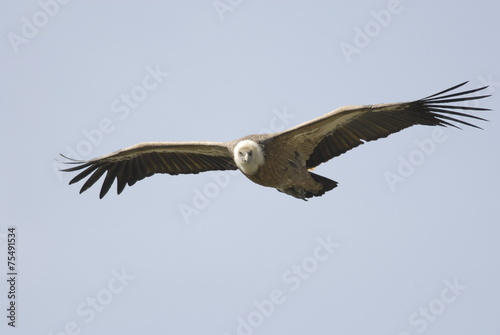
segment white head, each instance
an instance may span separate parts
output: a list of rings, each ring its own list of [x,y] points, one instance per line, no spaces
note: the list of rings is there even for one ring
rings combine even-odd
[[[240,170],[244,173],[248,175],[256,174],[260,166],[264,164],[264,154],[261,147],[254,141],[250,140],[242,140],[235,146],[233,154],[234,154],[234,160]]]

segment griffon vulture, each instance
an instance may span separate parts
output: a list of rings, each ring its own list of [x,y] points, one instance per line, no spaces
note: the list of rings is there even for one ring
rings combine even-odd
[[[409,102],[340,107],[323,116],[278,133],[246,136],[240,139],[224,143],[218,142],[145,142],[87,161],[79,161],[63,156],[71,161],[65,163],[76,165],[62,170],[68,172],[81,171],[68,184],[73,184],[89,176],[79,192],[84,192],[106,173],[100,192],[100,199],[106,194],[116,178],[118,195],[122,192],[126,185],[132,186],[138,181],[158,173],[166,173],[171,175],[190,174],[213,170],[239,170],[252,181],[260,185],[274,188],[291,196],[305,200],[312,197],[320,196],[336,187],[337,182],[310,172],[313,168],[366,142],[379,139],[414,125],[451,126],[458,128],[457,123],[482,129],[457,117],[462,117],[485,121],[485,119],[458,111],[484,111],[489,109],[454,104],[460,102],[481,99],[490,95],[474,95],[488,86],[459,92],[454,91],[467,83],[465,82],[422,99]]]

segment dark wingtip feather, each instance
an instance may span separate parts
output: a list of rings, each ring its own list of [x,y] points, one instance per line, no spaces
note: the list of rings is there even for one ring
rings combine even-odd
[[[106,176],[102,185],[99,197],[102,199],[107,193],[111,187],[114,181],[116,175],[115,173],[116,167],[108,168]]]
[[[431,95],[426,97],[420,100],[428,100],[430,98],[441,95],[448,92],[456,89],[462,86],[463,86],[469,82],[467,81],[464,82],[447,89]]]
[[[68,172],[70,172],[82,169],[82,168],[86,168],[86,169],[78,174],[72,179],[71,179],[69,183],[70,185],[75,183],[81,180],[87,176],[95,170],[97,168],[94,166],[90,165],[90,163],[86,163],[76,167],[63,170],[63,171]]]
[[[450,88],[417,101],[419,103],[430,113],[434,115],[434,118],[441,122],[442,125],[449,126],[453,126],[460,129],[462,129],[456,125],[445,121],[446,120],[465,125],[480,129],[482,128],[471,123],[452,117],[453,116],[457,116],[474,119],[482,121],[488,121],[487,119],[474,115],[456,111],[454,110],[475,111],[488,111],[491,109],[479,107],[449,105],[450,103],[461,102],[483,99],[492,95],[471,95],[487,88],[488,86],[447,94],[447,93],[457,89],[468,83],[467,81]]]
[[[106,171],[107,167],[105,166],[101,166],[97,167],[93,166],[92,168],[93,174],[89,177],[80,190],[80,194],[81,193],[85,191],[97,182],[97,181]],[[80,175],[76,176],[79,177]],[[87,175],[89,174],[88,172]]]
[[[61,162],[61,163],[69,165],[77,165],[75,166],[63,169],[60,169],[60,171],[67,172],[71,172],[80,170],[85,168],[91,165],[90,161],[79,160],[68,157],[62,154],[59,155],[61,156],[67,160],[68,161]]]

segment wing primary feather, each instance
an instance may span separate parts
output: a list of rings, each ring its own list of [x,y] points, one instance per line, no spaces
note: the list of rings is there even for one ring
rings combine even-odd
[[[85,191],[95,183],[106,171],[107,170],[107,166],[105,165],[101,165],[103,166],[99,166],[86,182],[84,184],[80,190],[80,193],[83,193]]]
[[[132,165],[127,162],[123,162],[119,163],[121,166],[119,173],[118,171],[117,182],[117,194],[121,194],[127,184],[127,181],[130,177],[131,166]]]
[[[85,170],[81,172],[72,179],[70,180],[69,185],[71,185],[81,180],[86,177],[91,173],[97,169],[97,166],[95,166],[88,164],[83,164],[82,166],[74,167],[76,168],[66,169],[62,171],[74,171],[79,170],[86,167],[86,169]]]
[[[461,106],[453,106],[449,105],[445,106],[439,105],[430,104],[426,104],[427,107],[435,107],[440,108],[444,107],[449,108],[464,110],[486,111],[490,111],[492,109],[486,108],[477,107]],[[476,118],[475,117],[477,116],[468,115],[470,114],[465,114],[465,115]],[[480,118],[479,119],[486,121],[488,120]]]
[[[131,167],[130,172],[130,177],[127,183],[129,186],[133,186],[138,180],[137,174],[138,176],[139,172],[139,165],[137,160],[132,160],[130,163]]]
[[[451,108],[460,109],[455,106],[439,106],[429,105],[429,111],[434,112],[451,114],[460,116],[465,117],[467,117],[483,121],[489,122],[489,120],[473,115],[472,115],[465,113],[457,112],[446,109],[443,109],[443,107],[447,108]]]
[[[478,88],[460,92],[455,93],[447,95],[432,96],[432,98],[428,97],[420,100],[424,100],[428,101],[445,99],[450,98],[457,96],[461,96],[474,93],[483,90],[489,86],[484,86],[479,88]],[[480,99],[488,96],[490,95],[487,95],[483,96],[475,96],[466,98],[464,99],[469,100]]]
[[[76,166],[64,169],[61,169],[61,171],[67,172],[71,172],[81,170],[93,164],[89,162],[80,162],[74,161],[76,162],[63,162],[66,164],[81,164]]]
[[[81,164],[87,162],[85,161],[84,161],[76,159],[66,156],[65,155],[60,153],[59,155],[69,161],[63,162],[66,164]]]
[[[447,89],[431,95],[426,97],[420,100],[428,100],[430,98],[444,94],[448,92],[456,89],[462,86],[463,86],[469,82],[467,81],[464,82]]]
[[[108,192],[112,185],[116,176],[116,168],[117,168],[116,164],[110,168],[107,169],[106,177],[105,178],[101,188],[99,196],[101,200],[107,192]]]
[[[481,127],[477,126],[465,121],[455,118],[446,115],[440,114],[436,114],[435,117],[439,120],[444,119],[473,127],[478,129],[482,129]],[[434,112],[439,113],[443,113],[456,114],[454,113],[448,113],[451,111],[437,109],[433,109]],[[459,128],[461,127],[456,127]]]
[[[491,96],[492,95],[483,95],[483,96],[463,97],[451,99],[443,99],[446,97],[443,97],[440,99],[435,98],[437,99],[427,100],[423,102],[429,103],[427,102],[438,103],[447,103],[456,102],[469,101],[481,99]]]

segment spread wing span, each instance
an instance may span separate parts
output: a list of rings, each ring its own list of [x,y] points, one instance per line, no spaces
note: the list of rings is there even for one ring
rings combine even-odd
[[[321,191],[316,190],[319,176],[312,177],[307,170],[285,174],[281,172],[294,170],[297,166],[313,168],[366,142],[383,138],[414,125],[445,126],[458,127],[462,125],[480,128],[470,122],[474,120],[488,121],[480,117],[469,113],[475,111],[485,111],[490,109],[474,106],[469,102],[489,97],[478,92],[485,90],[487,86],[468,90],[457,90],[467,83],[465,82],[440,92],[415,101],[383,104],[341,107],[325,115],[282,132],[263,135],[250,135],[240,139],[224,143],[218,142],[146,142],[100,157],[87,161],[78,161],[64,156],[72,166],[61,171],[79,172],[69,183],[72,184],[87,178],[80,190],[80,194],[93,185],[105,174],[104,180],[100,191],[100,199],[106,194],[116,179],[117,183],[117,194],[121,193],[127,184],[131,186],[138,181],[157,173],[176,174],[192,174],[213,170],[237,170],[235,158],[241,166],[252,167],[251,180],[261,185],[274,187],[281,191],[283,185],[294,185],[286,193],[302,199],[310,196],[319,196],[336,186],[336,182],[320,177],[330,183],[324,184]],[[241,152],[233,158],[233,151],[240,146],[247,152],[244,159]],[[286,157],[294,157],[300,161],[287,161]]]
[[[90,176],[79,191],[84,192],[106,173],[99,195],[101,199],[109,190],[116,178],[117,182],[117,193],[121,194],[127,183],[130,187],[138,181],[157,173],[166,173],[171,175],[184,174],[195,174],[201,172],[213,170],[233,170],[237,169],[230,151],[224,143],[212,142],[144,142],[119,151],[87,161],[74,160],[62,155],[65,158],[69,160],[66,164],[74,164],[75,166],[62,170],[68,172],[83,170],[71,180],[70,185]]]
[[[277,138],[281,140],[296,144],[308,159],[306,163],[308,168],[312,168],[346,152],[366,142],[376,140],[397,132],[414,125],[427,125],[450,126],[458,128],[459,124],[479,128],[481,128],[464,120],[465,118],[487,121],[483,118],[458,111],[485,111],[490,109],[457,104],[457,103],[485,98],[490,95],[474,95],[488,86],[454,93],[451,92],[468,83],[464,82],[443,91],[415,101],[408,102],[358,106],[345,106],[337,109],[325,115],[278,134]]]

